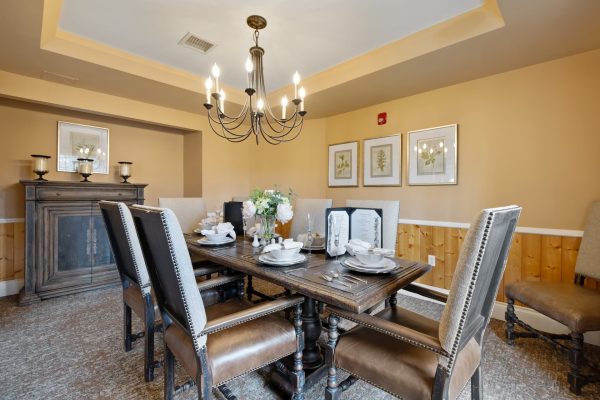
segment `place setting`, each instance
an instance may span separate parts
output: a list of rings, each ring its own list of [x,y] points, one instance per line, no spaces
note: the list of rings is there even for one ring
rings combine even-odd
[[[260,254],[257,258],[258,262],[263,265],[285,267],[300,264],[306,261],[307,259],[306,255],[299,253],[304,243],[288,239],[282,240],[281,237],[278,243],[274,243],[264,246]]]
[[[357,239],[352,239],[344,246],[351,257],[346,257],[340,263],[349,270],[366,274],[384,274],[393,272],[400,268],[400,265],[393,259],[394,255],[394,250],[374,247],[367,242]]]
[[[220,223],[208,229],[200,229],[198,233],[202,234],[204,237],[200,239],[196,240],[196,243],[203,246],[218,246],[227,244],[234,243],[236,239],[236,234],[233,225],[228,222]]]

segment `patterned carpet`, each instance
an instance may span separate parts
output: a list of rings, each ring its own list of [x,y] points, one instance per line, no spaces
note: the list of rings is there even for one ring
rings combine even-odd
[[[144,383],[142,373],[143,353],[142,342],[137,342],[130,354],[122,351],[121,321],[122,313],[120,287],[115,287],[50,300],[28,307],[17,307],[15,297],[0,298],[0,399],[162,399],[162,370],[158,370],[158,379],[151,383]],[[503,339],[503,324],[493,320],[486,336],[483,363],[484,395],[485,399],[600,399],[600,383],[587,385],[581,397],[571,395],[566,384],[566,359],[541,341],[521,340],[513,347],[508,346]],[[266,387],[265,378],[269,373],[268,368],[247,375],[229,384],[230,389],[241,399],[271,400],[280,398]],[[342,395],[346,399],[390,399],[389,395],[363,382],[358,382]],[[407,296],[399,296],[399,305],[438,318],[441,309],[439,305],[421,301]],[[306,399],[322,399],[325,381],[306,392]],[[196,392],[192,390],[179,395],[177,399],[194,399]],[[162,337],[157,335],[157,356],[162,359]],[[177,370],[178,383],[186,380],[182,370]],[[600,349],[591,346],[587,350],[598,357]],[[470,393],[467,387],[459,399],[470,399]],[[134,318],[134,328],[141,330],[141,322]],[[223,399],[219,392],[213,392],[213,398]]]

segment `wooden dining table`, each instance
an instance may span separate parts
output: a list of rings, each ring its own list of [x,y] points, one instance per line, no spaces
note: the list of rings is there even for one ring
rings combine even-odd
[[[233,243],[215,246],[199,245],[200,234],[186,234],[187,247],[191,253],[231,269],[282,287],[290,291],[298,293],[305,297],[302,316],[305,343],[303,355],[303,361],[306,373],[306,386],[309,387],[322,376],[323,356],[317,341],[320,336],[322,328],[317,306],[319,302],[326,305],[330,305],[352,312],[361,313],[366,311],[392,296],[398,291],[429,271],[431,266],[421,262],[395,258],[399,266],[395,272],[384,274],[365,274],[355,273],[346,269],[341,262],[342,257],[337,261],[333,258],[328,258],[322,253],[305,253],[306,261],[296,265],[283,267],[265,265],[258,260],[261,248],[254,248],[248,239],[239,237]],[[322,274],[330,275],[334,272],[353,275],[364,281],[356,284],[345,284],[345,280],[334,279],[330,281],[323,279]]]

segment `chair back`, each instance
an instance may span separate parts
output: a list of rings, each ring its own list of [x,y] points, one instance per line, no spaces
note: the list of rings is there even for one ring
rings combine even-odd
[[[585,227],[576,262],[575,271],[578,274],[596,279],[600,279],[600,202],[594,202],[588,214]]]
[[[298,235],[308,232],[307,212],[311,214],[311,218],[314,218],[313,234],[318,233],[324,235],[326,230],[325,215],[326,209],[332,207],[332,199],[315,199],[297,198],[294,207],[294,218],[292,219],[291,232],[291,237],[297,239]]]
[[[382,213],[383,221],[382,225],[383,237],[383,241],[382,245],[384,248],[396,250],[396,245],[398,225],[400,201],[370,200],[346,200],[346,206],[351,207],[376,208],[382,209],[383,215]]]
[[[243,202],[233,201],[225,202],[223,208],[223,218],[224,222],[230,222],[234,227],[234,229],[237,235],[243,234],[243,227],[242,208]]]
[[[207,321],[202,298],[197,287],[192,265],[184,237],[181,228],[175,215],[171,210],[153,207],[134,205],[131,210],[154,290],[155,295],[164,321],[168,325],[173,321],[188,331],[198,352],[206,343],[206,337],[199,335]]]
[[[442,346],[449,354],[446,365],[447,370],[451,371],[458,353],[474,336],[481,347],[484,330],[488,323],[505,267],[514,231],[521,211],[521,207],[515,206],[509,206],[483,210],[472,224],[465,238],[457,263],[447,302],[440,319],[439,338]]]
[[[106,226],[109,239],[115,259],[118,270],[123,284],[126,285],[126,281],[137,283],[143,295],[150,294],[151,289],[150,280],[140,244],[131,214],[127,206],[123,202],[100,201],[99,206]]]
[[[183,231],[189,233],[198,227],[198,223],[207,216],[207,211],[205,202],[203,198],[191,197],[185,197],[181,198],[158,198],[159,207],[170,209],[175,215]]]

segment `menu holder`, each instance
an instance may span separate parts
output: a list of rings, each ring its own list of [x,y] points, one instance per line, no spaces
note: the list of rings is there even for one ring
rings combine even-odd
[[[335,208],[327,208],[325,215],[326,237],[325,236],[326,250],[326,254],[329,258],[345,254],[346,250],[345,245],[352,239],[360,239],[371,244],[375,247],[382,247],[383,239],[383,231],[382,227],[383,217],[382,209],[374,208],[341,207]],[[339,224],[339,235],[337,249],[335,243],[335,232],[334,228],[336,219]]]

